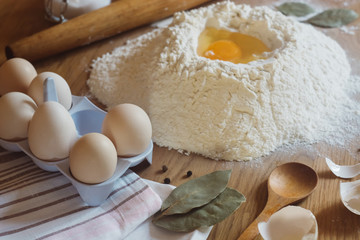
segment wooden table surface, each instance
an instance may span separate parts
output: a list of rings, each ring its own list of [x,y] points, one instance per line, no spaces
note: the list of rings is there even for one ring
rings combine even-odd
[[[184,176],[189,169],[193,172],[193,178],[221,169],[233,169],[229,185],[246,195],[247,201],[235,213],[214,227],[208,239],[236,239],[261,211],[265,205],[267,196],[266,183],[270,173],[277,165],[292,161],[304,163],[315,169],[319,176],[319,183],[317,189],[306,199],[297,205],[312,210],[317,219],[319,230],[319,239],[342,239],[351,240],[360,239],[360,216],[353,214],[344,207],[339,196],[339,182],[348,180],[337,179],[328,169],[323,158],[328,157],[341,164],[356,164],[359,160],[360,137],[351,140],[347,147],[335,147],[322,143],[300,146],[289,149],[278,150],[269,155],[258,160],[247,162],[237,162],[215,161],[193,154],[186,156],[175,151],[155,146],[153,156],[153,164],[149,166],[141,166],[134,169],[141,177],[159,182],[162,182],[165,177],[169,177],[173,185],[178,185],[188,180]],[[145,26],[84,47],[79,48],[39,61],[33,62],[38,72],[51,71],[58,73],[65,78],[70,86],[73,95],[90,95],[86,82],[89,75],[89,65],[93,59],[99,57],[124,43],[128,39],[133,38],[151,29]],[[0,63],[5,60],[3,51],[4,46],[14,41],[54,25],[44,19],[44,0],[0,0]],[[351,25],[356,26],[353,34],[337,29],[326,29],[325,33],[337,40],[347,52],[353,68],[353,73],[360,74],[360,32],[359,28],[360,19]],[[307,1],[327,8],[334,7],[345,7],[350,8],[360,13],[360,2],[356,0],[341,1],[337,0],[318,0],[316,1]],[[254,5],[270,5],[275,1],[258,0],[234,1]],[[167,165],[169,170],[164,174],[160,171],[162,165]],[[360,178],[356,177],[352,181]]]

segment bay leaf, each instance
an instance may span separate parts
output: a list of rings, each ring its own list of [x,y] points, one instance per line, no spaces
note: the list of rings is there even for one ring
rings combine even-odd
[[[163,215],[169,215],[174,214],[185,213],[189,211],[194,208],[199,207],[209,202],[221,193],[225,189],[230,177],[231,170],[226,170],[224,171],[216,171],[206,175],[190,180],[174,189],[163,203],[161,209]]]
[[[330,28],[339,27],[350,23],[358,18],[358,14],[354,11],[349,9],[331,9],[324,11],[314,16],[307,20],[305,21],[307,22],[314,25],[321,27],[326,27]]]
[[[189,212],[184,214],[177,214],[173,215],[165,216],[164,215],[159,218],[155,218],[153,222],[155,225],[168,230],[178,232],[189,232],[194,230],[200,227],[211,226],[223,220],[234,212],[246,199],[243,194],[239,193],[236,189],[227,188],[214,199],[207,204],[198,208],[193,209]]]
[[[314,12],[316,11],[310,6],[304,3],[300,2],[286,2],[277,7],[278,10],[282,13],[287,16],[291,16],[302,17]]]

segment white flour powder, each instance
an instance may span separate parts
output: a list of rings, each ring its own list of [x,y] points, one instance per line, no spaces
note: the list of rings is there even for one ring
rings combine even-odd
[[[350,67],[344,52],[337,43],[309,25],[301,24],[266,7],[252,7],[245,5],[236,5],[230,2],[222,2],[208,7],[175,14],[173,22],[168,28],[155,30],[135,39],[94,61],[92,70],[88,83],[90,90],[101,102],[110,107],[123,102],[129,102],[139,105],[148,113],[153,125],[153,139],[158,145],[176,149],[180,151],[193,152],[215,159],[234,160],[248,160],[265,155],[282,145],[300,142],[312,142],[325,139],[337,132],[343,117],[354,112],[354,104],[349,98],[344,90],[350,75]],[[199,57],[196,52],[199,35],[207,26],[239,32],[259,38],[273,51],[268,54],[268,59],[255,61],[248,64],[238,64]]]

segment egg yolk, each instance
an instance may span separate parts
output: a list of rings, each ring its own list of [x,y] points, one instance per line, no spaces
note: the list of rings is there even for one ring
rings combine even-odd
[[[200,35],[198,41],[197,55],[208,58],[214,60],[219,60],[232,62],[236,64],[239,63],[243,63],[243,64],[260,59],[265,59],[266,57],[262,54],[265,52],[269,52],[271,51],[261,40],[254,37],[236,32],[233,32],[221,29],[211,28],[206,28]]]
[[[219,40],[210,44],[208,48],[204,53],[204,56],[210,59],[217,59],[227,61],[231,61],[242,55],[240,47],[235,43],[233,41],[227,40]]]

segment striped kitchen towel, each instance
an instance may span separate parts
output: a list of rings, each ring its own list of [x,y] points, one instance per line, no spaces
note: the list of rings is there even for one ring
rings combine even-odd
[[[29,158],[22,153],[10,153],[0,149],[0,239],[74,239],[78,240],[85,239],[122,239],[157,211],[161,205],[161,198],[136,174],[129,169],[117,182],[114,189],[109,198],[101,205],[97,207],[90,207],[83,202],[76,190],[68,180],[58,172],[47,172],[38,168]]]

